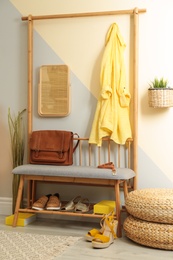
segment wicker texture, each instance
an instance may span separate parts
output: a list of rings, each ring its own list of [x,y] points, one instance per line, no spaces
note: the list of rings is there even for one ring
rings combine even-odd
[[[173,250],[173,225],[148,222],[143,220],[137,219],[132,216],[128,216],[124,222],[124,227],[125,235],[130,239],[137,243],[150,247],[163,249],[168,250]]]
[[[128,213],[140,219],[149,221],[154,222],[162,223],[173,224],[173,189],[160,189],[154,188],[156,189],[146,189],[136,190],[129,193],[126,199],[125,204]]]
[[[158,89],[150,88],[152,89],[148,89],[148,102],[150,107],[156,107],[154,108],[161,107],[169,107],[173,106],[173,90],[172,88],[162,89]]]

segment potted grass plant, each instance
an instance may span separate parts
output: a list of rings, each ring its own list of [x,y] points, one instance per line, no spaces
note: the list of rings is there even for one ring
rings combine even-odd
[[[163,107],[169,107],[173,106],[173,88],[168,87],[168,80],[167,80],[162,77],[161,79],[155,78],[149,85],[148,94],[148,98],[149,106],[152,107],[156,108]]]
[[[20,112],[18,112],[17,116],[12,116],[11,114],[10,107],[8,110],[8,122],[10,135],[11,143],[12,158],[13,168],[23,164],[24,154],[24,136],[22,116],[26,109],[25,109]],[[20,175],[13,174],[12,189],[12,193],[13,197],[12,206],[12,212],[14,213],[16,202],[17,195],[20,178]]]

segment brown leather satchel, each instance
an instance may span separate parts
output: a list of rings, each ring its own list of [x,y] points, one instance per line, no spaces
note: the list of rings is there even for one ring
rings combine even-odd
[[[73,163],[73,153],[77,147],[79,142],[79,139],[77,142],[75,146],[73,148],[73,136],[76,135],[79,137],[78,134],[73,134],[73,132],[61,130],[41,130],[37,131],[33,131],[31,135],[30,142],[30,163],[33,164],[40,164],[61,165],[72,165]]]

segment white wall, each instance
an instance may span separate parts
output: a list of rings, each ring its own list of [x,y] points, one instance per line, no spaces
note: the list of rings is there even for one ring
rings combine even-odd
[[[171,87],[173,84],[173,53],[172,49],[173,41],[171,26],[173,19],[171,11],[173,7],[173,2],[169,0],[162,1],[136,0],[127,1],[123,0],[101,0],[97,1],[87,0],[74,0],[56,1],[42,0],[0,0],[0,27],[1,39],[0,44],[2,52],[0,66],[1,70],[0,79],[2,93],[0,97],[0,138],[1,142],[0,157],[0,198],[11,198],[11,167],[10,142],[9,138],[7,118],[8,106],[15,113],[27,106],[27,22],[21,22],[21,16],[65,13],[92,12],[123,9],[146,8],[147,12],[139,15],[139,115],[138,119],[139,125],[139,157],[138,172],[139,176],[138,183],[138,188],[149,187],[173,187],[173,167],[171,162],[173,151],[173,141],[172,137],[173,129],[172,119],[173,115],[173,108],[165,109],[154,109],[148,107],[147,98],[147,92],[148,84],[155,76],[167,78]],[[62,119],[40,119],[37,114],[37,107],[34,108],[34,128],[47,128],[47,124],[52,128],[62,129],[64,128],[79,132],[80,136],[89,135],[99,91],[99,80],[100,64],[104,47],[105,35],[111,23],[117,22],[127,45],[125,56],[128,80],[131,73],[129,62],[131,37],[130,39],[129,15],[128,16],[102,17],[40,21],[34,22],[34,72],[35,104],[37,89],[39,66],[46,64],[67,63],[71,70],[72,100],[72,108],[70,116]],[[73,194],[73,190],[69,193]]]

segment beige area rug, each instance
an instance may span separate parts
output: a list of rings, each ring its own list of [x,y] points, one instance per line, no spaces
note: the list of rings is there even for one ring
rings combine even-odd
[[[20,232],[6,231],[0,231],[0,260],[32,260],[30,259],[38,260],[36,259],[45,260],[51,260],[55,257],[60,255],[70,247],[74,245],[80,238],[80,237],[65,236],[45,235],[25,233]]]

